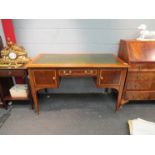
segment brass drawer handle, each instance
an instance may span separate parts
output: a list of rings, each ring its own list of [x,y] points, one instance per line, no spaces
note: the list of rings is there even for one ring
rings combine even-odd
[[[68,71],[64,71],[64,74],[67,75],[71,74],[73,72],[70,70]]]
[[[85,74],[93,74],[93,70],[85,70]]]
[[[53,80],[56,80],[56,77],[54,75]]]

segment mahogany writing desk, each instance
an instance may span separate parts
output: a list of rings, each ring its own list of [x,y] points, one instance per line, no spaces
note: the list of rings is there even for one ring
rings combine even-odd
[[[101,88],[113,88],[117,90],[118,92],[118,97],[116,105],[116,110],[118,110],[121,105],[121,101],[122,93],[125,81],[128,65],[123,61],[117,57],[111,54],[41,54],[35,58],[28,64],[27,65],[32,94],[34,102],[35,111],[39,114],[39,108],[37,96],[37,91],[42,89],[49,88],[58,88],[60,84],[61,80],[61,77],[90,77],[94,78],[96,85],[96,87]]]

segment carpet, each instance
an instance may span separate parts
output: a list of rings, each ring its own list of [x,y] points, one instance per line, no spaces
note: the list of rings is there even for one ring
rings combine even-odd
[[[6,109],[0,109],[0,129],[4,123],[9,117],[11,114],[12,107],[10,105],[9,107],[6,111]]]
[[[155,102],[148,101],[144,102],[130,102],[122,107],[119,112],[115,112],[116,96],[111,94],[57,94],[52,94],[48,99],[46,95],[40,95],[39,98],[40,113],[38,115],[32,110],[30,102],[14,102],[12,105],[11,115],[10,116],[0,129],[0,135],[128,135],[129,133],[128,120],[139,118],[153,122],[155,122]]]

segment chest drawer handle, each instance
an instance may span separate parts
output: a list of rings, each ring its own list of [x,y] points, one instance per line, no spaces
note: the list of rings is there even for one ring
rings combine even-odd
[[[139,73],[137,73],[136,78],[138,81],[140,76]]]
[[[56,80],[56,77],[53,77],[53,80]]]

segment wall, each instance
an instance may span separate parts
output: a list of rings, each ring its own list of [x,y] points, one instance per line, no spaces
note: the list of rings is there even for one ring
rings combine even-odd
[[[65,19],[61,20],[22,20],[15,19],[13,22],[15,29],[15,33],[17,38],[17,42],[25,47],[29,52],[29,56],[35,56],[41,52],[57,52],[55,53],[62,52],[98,52],[103,53],[107,52],[116,53],[118,49],[118,44],[120,39],[129,39],[136,38],[137,34],[137,27],[142,23],[147,24],[149,29],[154,29],[155,25],[155,20],[122,20],[104,19],[80,20],[76,19],[70,20]]]
[[[3,31],[1,20],[0,21],[0,35],[2,39],[4,45],[6,45],[5,37]]]
[[[100,19],[82,20],[76,19],[66,19],[60,20],[56,19],[52,20],[24,20],[14,19],[13,22],[15,28],[15,32],[17,40],[17,43],[23,45],[27,50],[30,57],[36,56],[39,53],[47,52],[54,53],[67,52],[71,53],[78,52],[106,53],[113,53],[117,54],[119,42],[120,39],[132,39],[136,38],[138,33],[137,28],[140,24],[146,24],[149,29],[155,30],[155,20],[132,20],[126,19],[128,20]],[[61,85],[61,89],[52,91],[59,92],[99,92],[103,90],[100,90],[95,88],[93,83],[92,83],[91,79],[75,79],[70,81],[66,79]]]

